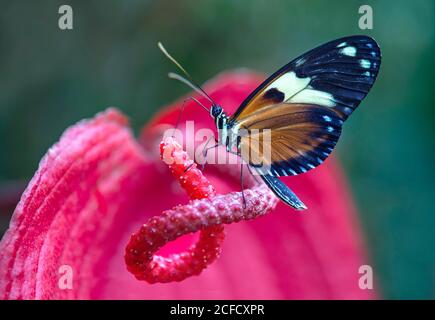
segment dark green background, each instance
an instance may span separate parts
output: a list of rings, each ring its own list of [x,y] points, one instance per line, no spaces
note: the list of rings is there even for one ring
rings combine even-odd
[[[172,101],[188,90],[165,77],[173,68],[156,48],[156,42],[161,39],[200,83],[224,70],[245,67],[270,73],[297,55],[322,43],[341,36],[364,33],[377,38],[383,53],[383,60],[378,80],[362,107],[348,121],[338,151],[355,195],[372,258],[383,296],[389,298],[435,298],[435,214],[432,203],[435,199],[434,184],[434,106],[435,3],[431,1],[222,1],[110,1],[2,1],[0,13],[0,191],[3,198],[18,185],[32,176],[42,155],[55,142],[66,127],[109,106],[117,106],[129,116],[136,133],[159,107]],[[61,31],[58,27],[58,9],[60,4],[71,4],[74,11],[74,31]],[[358,7],[363,4],[370,4],[374,11],[374,30],[358,29]],[[4,231],[12,209],[3,209],[1,227]]]

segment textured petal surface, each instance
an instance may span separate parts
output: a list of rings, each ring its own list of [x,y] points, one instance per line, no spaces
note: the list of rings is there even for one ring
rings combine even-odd
[[[141,147],[134,139],[123,116],[111,109],[91,120],[83,121],[67,130],[56,145],[52,147],[44,158],[15,211],[9,229],[0,243],[0,297],[8,299],[75,299],[115,299],[119,298],[152,299],[245,299],[338,298],[359,299],[374,298],[374,292],[358,289],[359,265],[370,263],[365,257],[355,218],[355,212],[344,180],[335,162],[330,160],[310,173],[284,180],[309,207],[304,213],[296,212],[280,202],[272,213],[252,221],[246,221],[226,226],[227,235],[220,258],[197,277],[192,277],[178,283],[160,284],[149,284],[136,280],[126,269],[123,257],[130,235],[148,219],[178,204],[187,203],[188,199],[164,164],[159,161],[159,145],[162,130],[177,121],[179,102],[161,112],[143,131],[140,139]],[[230,114],[259,82],[262,77],[248,72],[236,72],[222,75],[206,85],[206,89]],[[206,174],[220,194],[241,189],[237,178],[206,168]],[[188,105],[182,119],[195,120],[195,129],[213,127],[212,118],[196,106]],[[70,265],[73,271],[73,288],[64,290],[59,287],[61,265]],[[181,237],[163,249],[162,254],[173,253],[190,245],[197,235]]]

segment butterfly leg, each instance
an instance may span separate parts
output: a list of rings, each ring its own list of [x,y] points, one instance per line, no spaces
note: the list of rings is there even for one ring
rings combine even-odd
[[[243,160],[241,160],[240,175],[241,191],[243,203],[243,208],[245,209],[247,205],[246,206],[246,201],[244,193],[244,184],[243,171],[243,167],[244,165]],[[240,153],[239,152],[229,151],[228,152],[237,156],[240,157]],[[248,164],[248,168],[250,171],[249,166],[249,165]],[[252,175],[252,173],[250,170],[251,173]]]
[[[204,146],[202,153],[202,154],[204,161],[201,165],[202,166],[201,170],[204,170],[205,165],[207,156],[208,150],[215,148],[218,146],[219,146],[218,140],[213,136],[209,136],[211,137],[209,138]],[[207,146],[213,137],[215,140],[215,145],[211,146],[212,147],[207,147]]]
[[[251,169],[251,168],[248,164],[247,166],[249,171],[253,177],[254,179],[257,183],[258,184],[261,182],[253,172]]]
[[[191,163],[193,164],[188,165],[184,171],[184,173],[185,173],[191,169],[191,168],[194,164],[194,162]]]
[[[173,134],[172,136],[176,135],[175,134],[176,129],[177,129],[179,124],[181,120],[181,116],[184,110],[185,106],[185,104],[189,101],[193,101],[202,106],[203,108],[203,106],[196,98],[192,97],[187,97],[189,98],[184,99],[181,107],[180,110],[177,120],[176,125],[174,128]]]
[[[243,203],[243,207],[245,210],[246,206],[246,201],[244,193],[244,189],[243,174],[243,163],[242,161],[240,172],[241,189]]]
[[[208,143],[211,141],[212,135],[207,141],[203,149],[202,154],[205,160],[206,158],[208,150],[216,147],[220,144],[216,143],[214,146],[210,147],[207,148]],[[193,163],[187,167],[184,172],[187,172],[193,165]],[[204,170],[205,165],[205,161],[202,163],[201,164],[201,170]],[[215,141],[217,142],[216,138]]]

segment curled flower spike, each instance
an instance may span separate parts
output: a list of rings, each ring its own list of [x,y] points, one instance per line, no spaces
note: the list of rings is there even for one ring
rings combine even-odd
[[[192,160],[188,158],[187,154],[173,138],[166,138],[160,145],[161,159],[168,164],[174,177],[178,179],[180,184],[192,200],[186,205],[181,205],[166,211],[161,215],[152,218],[135,233],[131,237],[126,249],[125,258],[128,270],[139,280],[144,280],[150,283],[180,281],[193,275],[197,275],[219,256],[224,238],[224,229],[222,224],[228,224],[242,220],[248,220],[266,214],[276,206],[278,199],[263,185],[257,185],[245,191],[246,208],[243,208],[243,204],[241,192],[237,192],[226,195],[216,195],[214,188]],[[154,254],[162,247],[169,242],[183,235],[195,232],[201,230],[198,242],[190,247],[186,252],[171,255],[166,258]]]

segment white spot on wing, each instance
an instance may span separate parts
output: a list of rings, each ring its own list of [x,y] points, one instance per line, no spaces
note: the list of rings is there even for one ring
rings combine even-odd
[[[341,53],[347,56],[350,56],[355,57],[357,51],[355,47],[349,46],[347,47],[346,47],[340,50]]]
[[[333,132],[334,130],[334,128],[330,126],[328,126],[327,129],[328,132]]]
[[[336,105],[334,99],[332,95],[326,92],[312,89],[305,89],[294,95],[289,101],[290,102],[299,103],[316,104],[322,106],[330,107],[334,107]]]
[[[339,44],[338,43],[337,48],[340,48],[345,46],[348,44],[345,42],[343,42]]]
[[[297,68],[298,67],[301,66],[304,62],[305,64],[305,59],[303,58],[301,58],[297,60],[295,64]]]
[[[289,72],[284,74],[270,84],[266,89],[267,90],[275,88],[284,94],[284,101],[286,101],[292,97],[297,93],[307,87],[310,82],[311,78],[307,77],[308,78],[298,78],[294,72]]]
[[[349,114],[353,112],[353,109],[348,107],[343,107],[343,111],[347,114]]]
[[[327,122],[331,122],[332,120],[329,116],[325,115],[324,114],[323,119]]]
[[[361,59],[360,62],[361,67],[364,68],[370,68],[371,64],[371,62],[369,60]]]

